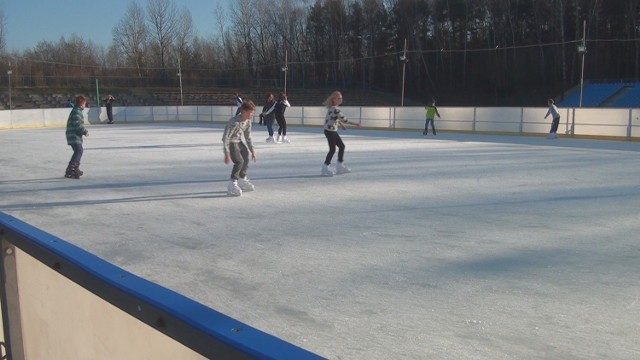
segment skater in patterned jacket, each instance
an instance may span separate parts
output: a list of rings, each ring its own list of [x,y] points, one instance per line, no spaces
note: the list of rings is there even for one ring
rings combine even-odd
[[[83,111],[86,106],[86,98],[80,95],[76,97],[75,104],[69,115],[66,128],[66,137],[68,145],[70,145],[73,151],[73,154],[65,172],[65,177],[69,178],[78,179],[84,174],[79,168],[80,163],[83,153],[83,136],[89,136],[89,132],[84,126],[84,118]]]
[[[559,125],[560,119],[560,114],[557,107],[555,106],[554,101],[553,99],[549,99],[548,102],[548,111],[544,118],[546,119],[549,115],[552,115],[552,123],[550,131],[548,137],[547,135],[547,139],[556,139],[557,137],[557,130]]]
[[[251,134],[252,120],[255,113],[255,104],[250,100],[246,100],[240,107],[240,114],[236,115],[229,120],[224,130],[222,139],[225,165],[233,162],[233,167],[228,185],[227,194],[231,196],[241,196],[243,192],[254,191],[254,186],[249,180],[247,176],[247,171],[249,163],[249,153],[251,153],[251,158],[256,162],[256,154],[252,144]],[[242,135],[245,139],[246,145],[242,142]]]
[[[344,158],[345,146],[338,132],[338,127],[346,129],[345,124],[357,126],[361,124],[349,122],[342,113],[339,107],[342,103],[342,94],[338,91],[334,91],[323,103],[327,109],[324,128],[324,133],[329,145],[329,151],[326,156],[325,161],[320,172],[322,176],[332,176],[335,174],[343,174],[351,172],[343,163]],[[335,152],[336,145],[338,148],[338,162],[334,170],[329,167]]]

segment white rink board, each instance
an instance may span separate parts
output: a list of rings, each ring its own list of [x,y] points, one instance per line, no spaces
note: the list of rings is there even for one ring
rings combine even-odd
[[[548,108],[521,108],[507,107],[503,108],[439,107],[441,118],[435,117],[436,130],[472,132],[549,133],[551,117],[544,118]],[[571,134],[572,128],[575,135],[629,137],[638,138],[640,134],[640,109],[568,109],[560,109],[561,119],[558,132],[562,134]],[[235,114],[236,108],[232,106],[158,106],[152,107],[133,106],[129,107],[114,107],[114,122],[119,123],[164,122],[208,122],[225,123]],[[350,107],[346,106],[341,108],[346,118],[367,128],[388,129],[424,129],[425,115],[424,107]],[[66,108],[51,109],[5,110],[0,112],[0,129],[64,126],[70,110]],[[312,107],[291,107],[285,114],[288,125],[323,126],[327,108],[321,106]],[[93,107],[85,110],[85,122],[92,124],[106,123],[106,109]],[[261,107],[257,107],[253,123],[257,123]]]

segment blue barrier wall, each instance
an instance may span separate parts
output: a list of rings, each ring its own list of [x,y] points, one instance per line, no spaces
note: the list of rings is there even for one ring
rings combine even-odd
[[[323,359],[317,355],[254,328],[161,286],[141,278],[99,258],[63,240],[45,232],[0,211],[0,234],[3,244],[11,244],[77,284],[156,330],[184,345],[207,358],[224,359]],[[21,334],[12,334],[9,313],[21,310],[9,308],[12,302],[7,300],[12,290],[6,287],[4,257],[12,253],[3,249],[2,275],[2,295],[3,327],[9,354],[11,356],[11,337],[18,338]]]

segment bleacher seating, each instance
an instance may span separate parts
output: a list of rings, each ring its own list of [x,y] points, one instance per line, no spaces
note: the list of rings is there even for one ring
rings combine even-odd
[[[583,86],[582,103],[582,107],[599,107],[609,98],[615,95],[619,91],[621,90],[624,85],[623,83],[591,83]],[[560,107],[578,107],[580,104],[580,92],[577,90],[558,104]]]
[[[628,91],[622,96],[611,104],[612,107],[629,108],[640,108],[640,84],[635,84],[634,86],[632,85],[630,90]]]
[[[640,107],[640,83],[627,83],[620,82],[616,83],[589,83],[584,85],[583,92],[582,106],[594,108],[598,107],[609,108],[636,108]],[[580,107],[580,92],[578,88],[574,88],[564,100],[558,102],[557,105],[561,107]]]

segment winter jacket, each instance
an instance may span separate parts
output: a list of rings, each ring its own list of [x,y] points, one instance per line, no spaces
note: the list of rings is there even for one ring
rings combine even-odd
[[[66,132],[66,136],[68,145],[77,144],[83,144],[83,135],[88,135],[88,130],[84,126],[84,121],[83,110],[79,105],[75,105],[71,111],[67,123]]]
[[[236,115],[229,120],[224,130],[222,139],[223,145],[223,151],[225,156],[230,154],[230,143],[238,143],[242,141],[242,136],[243,134],[249,150],[252,154],[254,150],[252,143],[251,134],[252,122],[250,119],[245,121],[242,119],[242,115]]]

